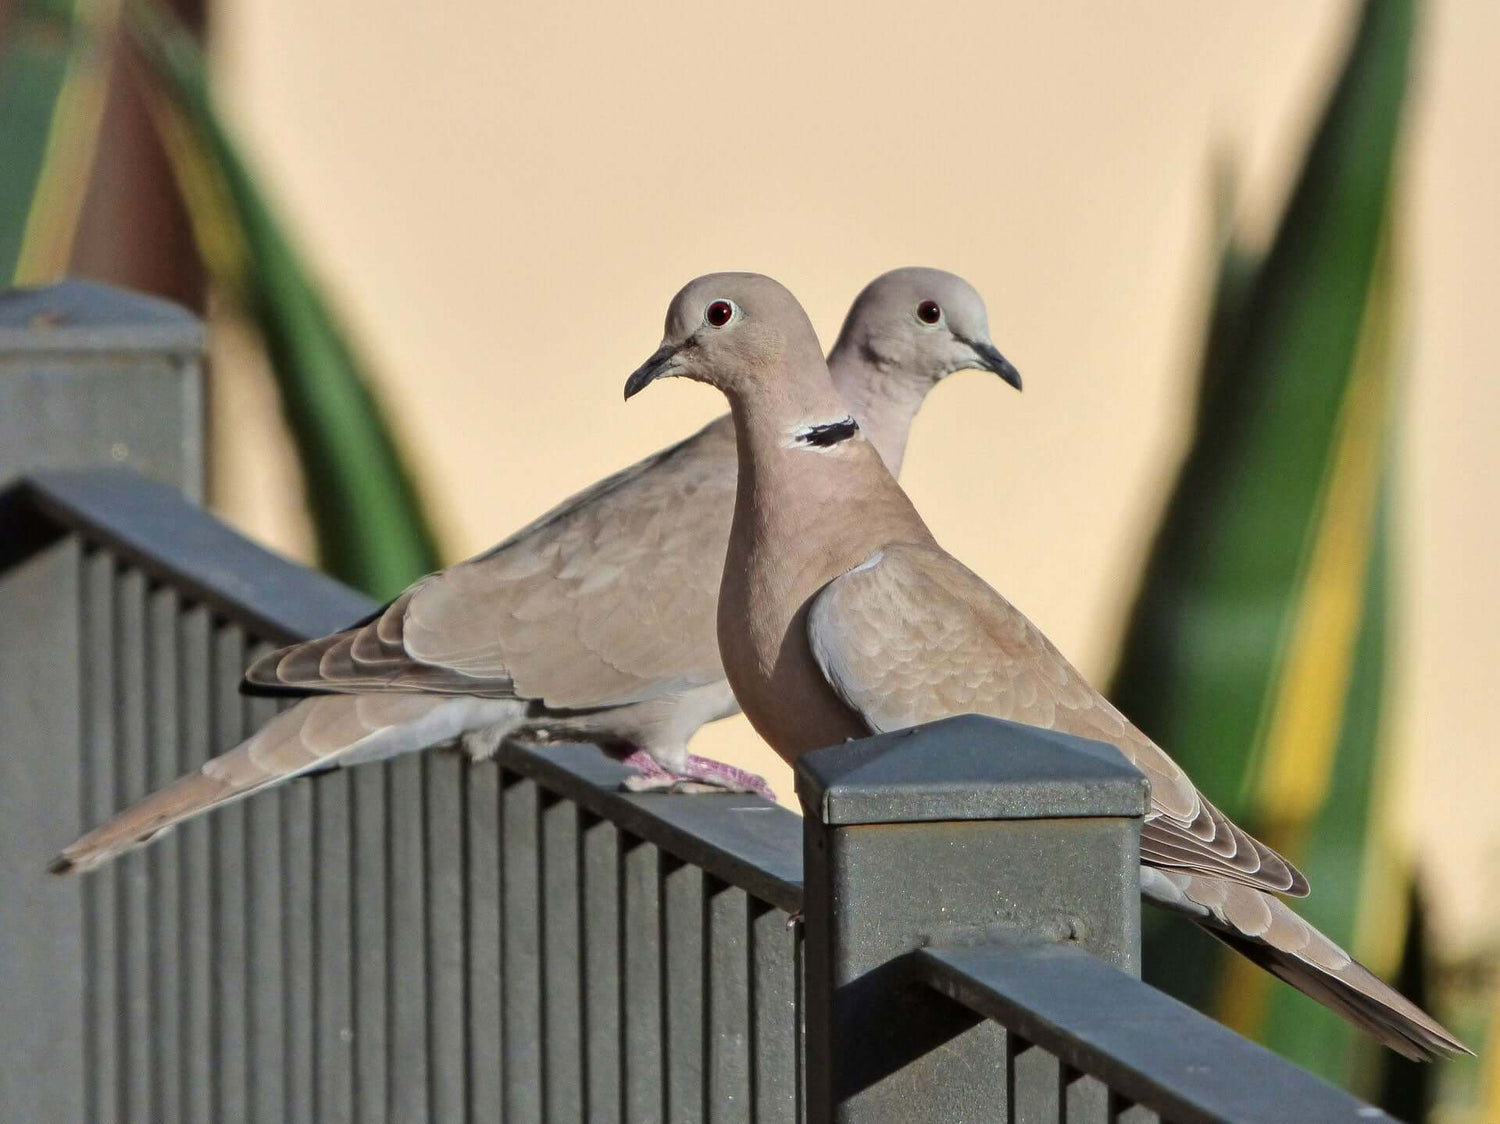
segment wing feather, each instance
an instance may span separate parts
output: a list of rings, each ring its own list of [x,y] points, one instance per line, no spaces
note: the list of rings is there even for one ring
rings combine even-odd
[[[251,688],[308,693],[394,691],[535,699],[554,709],[583,709],[630,704],[677,694],[723,678],[714,628],[714,611],[732,514],[736,469],[732,426],[725,417],[690,438],[584,490],[491,550],[419,581],[369,621],[340,633],[273,652],[252,666],[245,678]]]
[[[814,599],[808,615],[809,640],[816,661],[834,690],[876,732],[900,729],[959,713],[980,713],[1112,743],[1146,774],[1151,783],[1151,811],[1142,830],[1142,861],[1164,868],[1215,875],[1261,889],[1299,896],[1307,891],[1306,880],[1287,860],[1234,825],[1198,792],[1182,769],[1103,698],[1028,619],[967,568],[940,550],[923,544],[895,544],[830,583]]]

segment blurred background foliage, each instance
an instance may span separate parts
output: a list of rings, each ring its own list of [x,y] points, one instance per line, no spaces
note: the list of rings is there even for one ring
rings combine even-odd
[[[321,565],[340,579],[377,597],[389,597],[439,564],[439,552],[407,466],[354,349],[215,110],[203,52],[194,35],[169,5],[145,0],[26,0],[14,15],[0,67],[0,213],[0,271],[16,284],[50,281],[67,271],[104,114],[110,67],[124,64],[137,79],[188,216],[198,253],[218,294],[233,302],[258,332],[270,361],[301,464]]]
[[[1422,893],[1407,856],[1392,853],[1386,817],[1385,683],[1392,633],[1390,480],[1399,445],[1394,405],[1403,354],[1399,144],[1417,21],[1416,0],[1368,0],[1272,241],[1254,249],[1224,223],[1210,315],[1204,333],[1193,435],[1144,571],[1114,680],[1114,700],[1173,754],[1224,809],[1298,862],[1317,890],[1299,909],[1409,995],[1453,1019],[1473,1045],[1483,1045],[1482,1013],[1445,1004],[1438,971],[1424,958]],[[0,68],[0,271],[15,284],[48,282],[74,266],[85,186],[95,174],[112,71],[128,68],[161,144],[200,259],[216,293],[235,303],[261,336],[299,454],[322,565],[344,581],[383,597],[438,564],[438,553],[409,471],[352,346],[216,110],[191,11],[156,0],[27,0],[10,16]],[[1186,926],[1148,917],[1147,977],[1309,1067],[1415,1120],[1437,1096],[1478,1107],[1483,1088],[1436,1085],[1444,1071],[1408,1065],[1349,1030],[1341,1021]],[[1493,1081],[1483,1113],[1500,1120],[1500,1081]]]
[[[1381,0],[1366,6],[1269,248],[1256,253],[1228,231],[1202,356],[1194,434],[1149,556],[1113,684],[1113,700],[1174,755],[1224,810],[1301,866],[1316,890],[1298,910],[1386,977],[1395,974],[1409,926],[1420,926],[1420,896],[1404,857],[1390,854],[1381,801],[1386,664],[1390,637],[1390,465],[1395,453],[1393,395],[1399,365],[1400,267],[1396,170],[1415,19],[1411,0]],[[1426,1068],[1401,1064],[1326,1010],[1181,925],[1153,924],[1145,963],[1152,980],[1331,1079],[1376,1096],[1385,1081],[1406,1114],[1423,1103]],[[1424,964],[1407,982],[1412,997],[1427,1002]]]

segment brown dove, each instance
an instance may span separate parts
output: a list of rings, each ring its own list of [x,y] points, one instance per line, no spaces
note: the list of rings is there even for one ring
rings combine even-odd
[[[713,617],[734,502],[736,459],[733,422],[726,415],[687,439],[616,473],[573,497],[485,553],[417,582],[371,619],[340,633],[274,652],[247,671],[248,689],[313,696],[271,720],[244,743],[133,806],[65,849],[52,866],[59,873],[93,868],[191,816],[305,773],[389,757],[460,739],[473,756],[488,756],[511,733],[600,742],[640,770],[630,787],[770,792],[759,777],[687,753],[688,741],[701,725],[737,711],[721,667]],[[985,303],[967,282],[943,271],[910,267],[881,275],[857,296],[828,361],[845,401],[894,471],[899,471],[911,422],[931,387],[958,369],[986,368],[1019,389],[1020,377],[990,341]]]
[[[1141,836],[1142,890],[1148,899],[1186,914],[1224,942],[1408,1057],[1423,1059],[1466,1049],[1455,1037],[1296,915],[1277,895],[1306,895],[1307,881],[1287,860],[1234,825],[1201,794],[1179,766],[1100,695],[1020,611],[940,547],[838,393],[807,317],[791,293],[769,278],[751,274],[714,274],[689,283],[670,304],[662,346],[626,383],[627,399],[659,377],[679,376],[714,385],[729,399],[740,460],[734,513],[718,608],[718,638],[728,681],[753,727],[788,761],[819,747],[972,711],[1113,743],[1149,778],[1151,799]],[[942,341],[952,330],[942,314],[929,323],[914,305],[912,323]]]

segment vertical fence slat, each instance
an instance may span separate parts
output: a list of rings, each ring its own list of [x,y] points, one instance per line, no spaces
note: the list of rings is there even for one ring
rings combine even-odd
[[[622,938],[624,967],[622,998],[624,1117],[630,1123],[666,1120],[665,1111],[662,998],[661,883],[661,859],[656,846],[630,838],[623,857],[624,909]]]
[[[316,1066],[312,1118],[320,1124],[354,1124],[353,1078],[354,1052],[353,999],[354,958],[352,904],[350,791],[354,780],[351,771],[341,769],[313,781],[311,785],[315,828],[314,845],[313,960],[311,986],[314,992],[314,1051]]]
[[[389,1056],[388,1011],[387,852],[389,764],[374,764],[355,768],[351,774],[353,813],[354,926],[355,972],[354,1042],[356,1063],[354,1117],[363,1124],[384,1124],[391,1119],[387,1094]]]
[[[705,1063],[706,1079],[705,1116],[716,1124],[747,1124],[751,1119],[750,1072],[750,932],[749,897],[743,889],[710,881],[707,911],[707,945],[705,953],[707,1020]]]
[[[1110,1100],[1110,1119],[1113,1124],[1160,1124],[1160,1116],[1153,1111],[1112,1093]]]
[[[404,755],[389,762],[390,787],[389,816],[389,978],[391,1034],[391,1067],[387,1077],[391,1118],[404,1124],[423,1124],[430,1118],[427,1026],[426,931],[424,881],[424,755]]]
[[[149,855],[135,850],[116,862],[113,873],[121,894],[118,904],[120,1019],[117,1028],[124,1055],[120,1086],[121,1113],[131,1121],[155,1120],[153,1097],[151,939],[152,933],[149,893]],[[116,623],[114,655],[116,729],[116,806],[121,809],[145,796],[150,784],[146,721],[147,650],[146,639],[146,583],[144,573],[132,567],[117,571],[115,602]]]
[[[549,1124],[583,1124],[584,1096],[582,1029],[580,899],[580,814],[578,806],[569,800],[555,798],[544,801],[542,809],[542,948],[544,1003],[543,1007],[545,1116]]]
[[[91,826],[105,822],[115,811],[115,686],[112,655],[115,651],[114,560],[103,550],[92,550],[86,555],[84,580],[83,643],[84,759],[88,790],[87,823]],[[117,978],[118,934],[116,928],[118,881],[114,871],[107,871],[85,882],[85,932],[89,962],[86,986],[89,1054],[86,1065],[91,1079],[87,1103],[89,1120],[112,1124],[122,1118],[117,1097],[118,1075],[121,1063],[118,1053]]]
[[[288,1124],[314,1124],[315,1047],[314,1042],[316,980],[313,942],[315,925],[314,872],[318,862],[314,845],[314,782],[303,778],[260,798],[278,798],[281,806],[284,912],[283,939],[286,1091]]]
[[[182,1117],[184,1121],[213,1120],[215,1084],[218,1079],[214,1057],[214,951],[212,925],[214,890],[211,824],[222,812],[190,821],[177,831],[183,908],[181,926],[183,1062],[180,1073]],[[184,608],[179,623],[178,699],[181,726],[178,773],[196,770],[209,756],[214,733],[212,719],[213,622],[209,611],[201,605]]]
[[[174,832],[157,841],[147,853],[149,880],[148,922],[152,931],[153,1027],[152,1044],[154,1097],[159,1119],[170,1122],[183,1119],[180,1064],[186,1045],[181,1029],[183,978],[179,921],[183,914],[180,886],[180,837]],[[180,688],[178,620],[181,610],[175,590],[162,588],[151,591],[148,610],[149,690],[147,718],[149,759],[149,789],[155,791],[180,775]]]
[[[470,1118],[476,1122],[501,1119],[505,1045],[501,1013],[501,844],[499,838],[500,769],[492,760],[473,765],[466,776],[467,870],[467,1004],[469,1055]]]
[[[704,1094],[703,1083],[704,1037],[704,873],[700,867],[671,860],[666,865],[664,896],[665,916],[662,971],[666,996],[667,1116],[675,1123],[694,1124],[702,1119]]]
[[[1110,1092],[1107,1085],[1100,1079],[1083,1074],[1068,1067],[1064,1067],[1062,1076],[1064,1084],[1063,1119],[1069,1124],[1109,1124],[1111,1119],[1110,1104]]]
[[[253,1120],[258,1124],[279,1124],[287,1114],[287,1078],[284,939],[286,923],[283,904],[284,872],[282,849],[283,830],[281,793],[269,792],[246,799],[246,864],[248,925],[247,978],[249,997],[250,1094]],[[244,735],[249,736],[276,715],[277,701],[272,697],[242,697],[245,714]],[[257,658],[269,648],[255,646],[247,654],[250,659]]]
[[[447,752],[425,755],[427,934],[429,973],[429,1038],[431,1054],[432,1116],[437,1122],[462,1121],[467,1117],[466,1072],[466,1016],[464,922],[465,819],[463,805],[466,759],[457,753]]]
[[[539,793],[535,782],[503,772],[501,794],[502,881],[502,984],[504,1031],[505,1121],[525,1124],[542,1119],[543,1096],[540,1045],[541,988],[539,894]]]
[[[620,832],[611,821],[590,818],[584,829],[582,900],[584,979],[584,1006],[586,1118],[592,1124],[616,1124],[620,1119],[622,1065],[620,1004],[622,991],[620,922],[623,906],[620,872]]]
[[[752,1097],[756,1124],[788,1124],[798,1119],[798,1068],[800,1043],[798,991],[799,987],[795,929],[788,924],[788,913],[756,901],[756,911],[749,924],[751,976],[750,988],[752,1048]]]
[[[215,1121],[236,1122],[247,1120],[249,1095],[246,957],[246,891],[245,876],[246,830],[245,804],[235,803],[212,813],[214,920],[212,937],[214,986],[213,1000],[216,1088]],[[213,668],[213,754],[225,752],[244,737],[245,712],[236,682],[246,657],[245,638],[239,628],[226,624],[218,629],[214,639]]]
[[[1058,1058],[1048,1051],[1024,1041],[1014,1034],[1006,1031],[1006,1048],[1003,1055],[1007,1060],[1008,1071],[1007,1092],[1011,1108],[1011,1118],[1019,1124],[1062,1124],[1065,1101],[1063,1094],[1063,1068]]]

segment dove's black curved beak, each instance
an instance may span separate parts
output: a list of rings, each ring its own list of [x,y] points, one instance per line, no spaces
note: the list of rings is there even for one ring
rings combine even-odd
[[[627,378],[624,391],[624,398],[628,400],[656,379],[667,373],[681,345],[664,344]]]
[[[979,359],[979,367],[997,374],[1007,383],[1019,391],[1022,390],[1022,379],[1016,367],[1000,353],[996,347],[987,341],[965,341]]]

